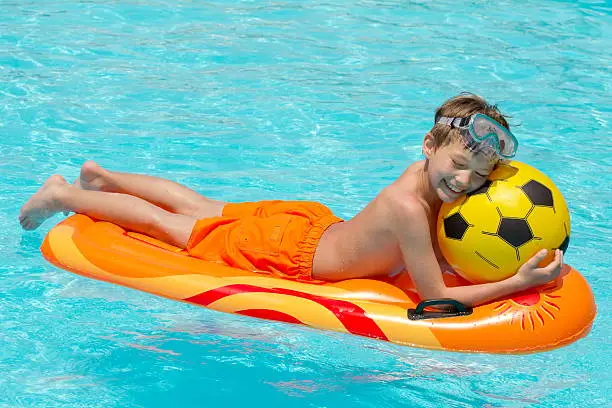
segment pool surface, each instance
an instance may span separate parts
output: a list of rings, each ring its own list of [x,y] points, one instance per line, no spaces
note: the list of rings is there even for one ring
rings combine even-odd
[[[610,407],[611,294],[612,142],[611,130],[612,9],[608,1],[407,1],[210,1],[128,0],[55,1],[0,1],[0,251],[0,407],[163,407],[167,406],[370,407]],[[321,201],[342,217],[352,217],[412,162],[421,158],[421,139],[431,126],[435,107],[460,91],[473,91],[500,105],[522,145],[517,158],[545,171],[565,194],[572,216],[572,239],[565,260],[588,278],[598,303],[598,316],[589,336],[567,347],[546,353],[517,356],[475,355],[413,349],[364,338],[214,312],[70,274],[45,263],[38,249],[47,231],[63,217],[57,215],[34,232],[22,232],[17,221],[20,207],[52,173],[75,179],[84,160],[92,159],[111,169],[166,177],[188,185],[205,195],[222,200],[297,199]]]

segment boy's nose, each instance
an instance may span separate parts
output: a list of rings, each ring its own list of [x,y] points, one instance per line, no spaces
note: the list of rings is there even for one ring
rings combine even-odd
[[[471,178],[471,171],[460,171],[456,178],[456,182],[458,185],[458,187],[465,187],[469,186]]]

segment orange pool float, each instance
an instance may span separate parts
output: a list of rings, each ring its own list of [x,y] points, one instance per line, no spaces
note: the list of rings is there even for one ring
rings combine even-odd
[[[438,317],[439,313],[422,309],[414,287],[405,273],[395,280],[357,279],[334,282],[304,282],[279,278],[268,274],[241,270],[187,256],[185,251],[141,234],[129,232],[114,224],[94,220],[78,213],[66,219],[50,230],[41,247],[44,257],[54,265],[83,276],[125,286],[157,295],[206,307],[215,310],[360,335],[410,346],[453,351],[499,353],[526,353],[550,350],[573,342],[589,333],[597,308],[590,288],[581,273],[566,265],[558,281],[503,299],[470,309],[452,308],[458,315],[450,317]],[[445,274],[447,285],[467,284],[455,275]]]

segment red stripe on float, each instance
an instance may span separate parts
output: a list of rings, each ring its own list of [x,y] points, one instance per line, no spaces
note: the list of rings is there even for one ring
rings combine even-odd
[[[233,285],[228,285],[216,288],[193,296],[185,299],[185,301],[198,304],[203,306],[207,306],[212,303],[222,298],[236,294],[254,292],[271,292],[271,290],[250,285],[238,284]]]
[[[289,323],[298,324],[303,324],[303,322],[288,314],[281,312],[273,310],[267,309],[249,309],[245,310],[238,311],[235,313],[242,315],[259,318],[278,321]]]
[[[375,321],[368,317],[363,309],[352,303],[343,300],[331,299],[315,295],[283,288],[266,288],[243,284],[237,284],[233,285],[228,285],[204,292],[186,299],[185,301],[205,306],[225,297],[241,293],[249,293],[258,292],[280,294],[288,295],[310,300],[319,304],[331,311],[350,333],[384,340],[388,340],[386,336],[382,331]],[[280,319],[272,318],[275,321]]]

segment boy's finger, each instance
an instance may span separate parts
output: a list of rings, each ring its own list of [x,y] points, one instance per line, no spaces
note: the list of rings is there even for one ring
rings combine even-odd
[[[556,250],[554,259],[547,265],[545,267],[541,268],[548,273],[549,273],[556,269],[561,267],[562,265],[562,259],[559,250]]]
[[[528,261],[531,265],[535,266],[541,261],[542,261],[547,254],[549,252],[545,249],[543,249],[539,251]]]
[[[524,263],[523,267],[526,267],[534,270],[538,268],[538,264],[543,260],[547,253],[547,249],[543,249],[539,251]]]

